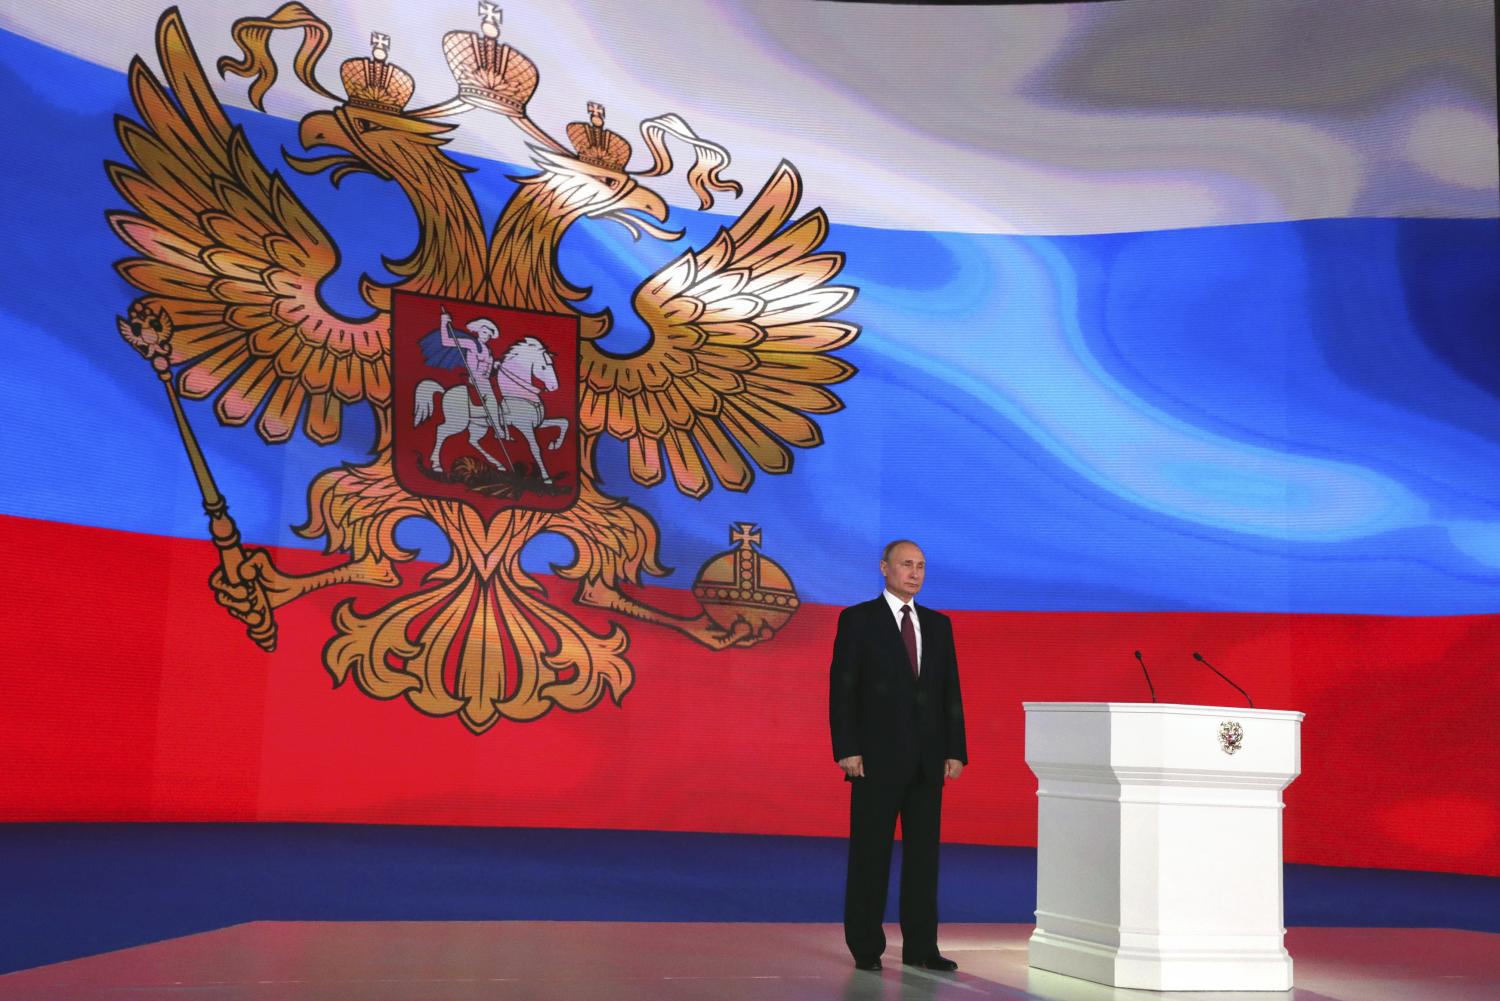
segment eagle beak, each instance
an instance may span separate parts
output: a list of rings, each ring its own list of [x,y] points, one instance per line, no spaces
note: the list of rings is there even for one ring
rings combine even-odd
[[[643,233],[664,241],[675,241],[683,235],[681,230],[673,231],[655,225],[651,220],[666,222],[669,210],[663,198],[654,191],[643,186],[636,186],[632,191],[606,213],[605,217],[615,221],[631,232],[633,238],[638,240]]]
[[[367,148],[348,126],[348,118],[340,107],[333,112],[318,112],[305,117],[299,129],[299,139],[305,149],[329,147],[345,151],[339,154],[315,157],[299,157],[283,151],[283,156],[290,166],[302,173],[311,175],[332,169],[330,180],[336,187],[344,177],[354,173],[368,173],[389,180],[387,175],[371,164]]]

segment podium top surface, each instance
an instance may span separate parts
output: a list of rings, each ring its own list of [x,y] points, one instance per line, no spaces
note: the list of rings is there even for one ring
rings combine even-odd
[[[1027,713],[1099,713],[1221,717],[1227,715],[1252,718],[1301,720],[1305,717],[1302,712],[1282,710],[1256,709],[1244,706],[1119,702],[1022,702],[1023,708]]]

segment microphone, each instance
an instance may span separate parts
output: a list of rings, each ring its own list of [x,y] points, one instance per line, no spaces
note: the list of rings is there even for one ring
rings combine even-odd
[[[1156,704],[1157,700],[1155,691],[1141,653],[1139,650],[1135,650],[1134,655],[1140,665],[1148,685],[1151,695],[1151,701]]]
[[[1238,685],[1206,659],[1199,651],[1193,651],[1193,658],[1202,663],[1238,691],[1245,698],[1250,708],[1254,708],[1253,702],[1248,694]]]

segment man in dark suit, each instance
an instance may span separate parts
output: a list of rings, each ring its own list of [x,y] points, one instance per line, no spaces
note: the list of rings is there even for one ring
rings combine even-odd
[[[951,622],[944,614],[913,604],[925,576],[925,555],[913,541],[899,540],[885,547],[880,565],[886,588],[877,599],[845,609],[840,615],[831,664],[830,719],[834,757],[851,786],[850,840],[844,915],[846,941],[859,970],[879,970],[886,942],[882,925],[896,820],[901,819],[903,838],[900,907],[904,963],[938,971],[955,971],[957,964],[939,954],[937,942],[937,894],[941,799],[945,779],[957,779],[967,762],[964,720]]]

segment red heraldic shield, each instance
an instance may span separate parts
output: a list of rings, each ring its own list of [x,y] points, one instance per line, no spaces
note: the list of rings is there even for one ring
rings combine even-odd
[[[397,482],[413,495],[465,501],[488,520],[504,509],[563,510],[576,502],[579,492],[578,371],[579,324],[576,316],[537,312],[397,291],[392,308],[392,351],[394,372],[393,463]]]

